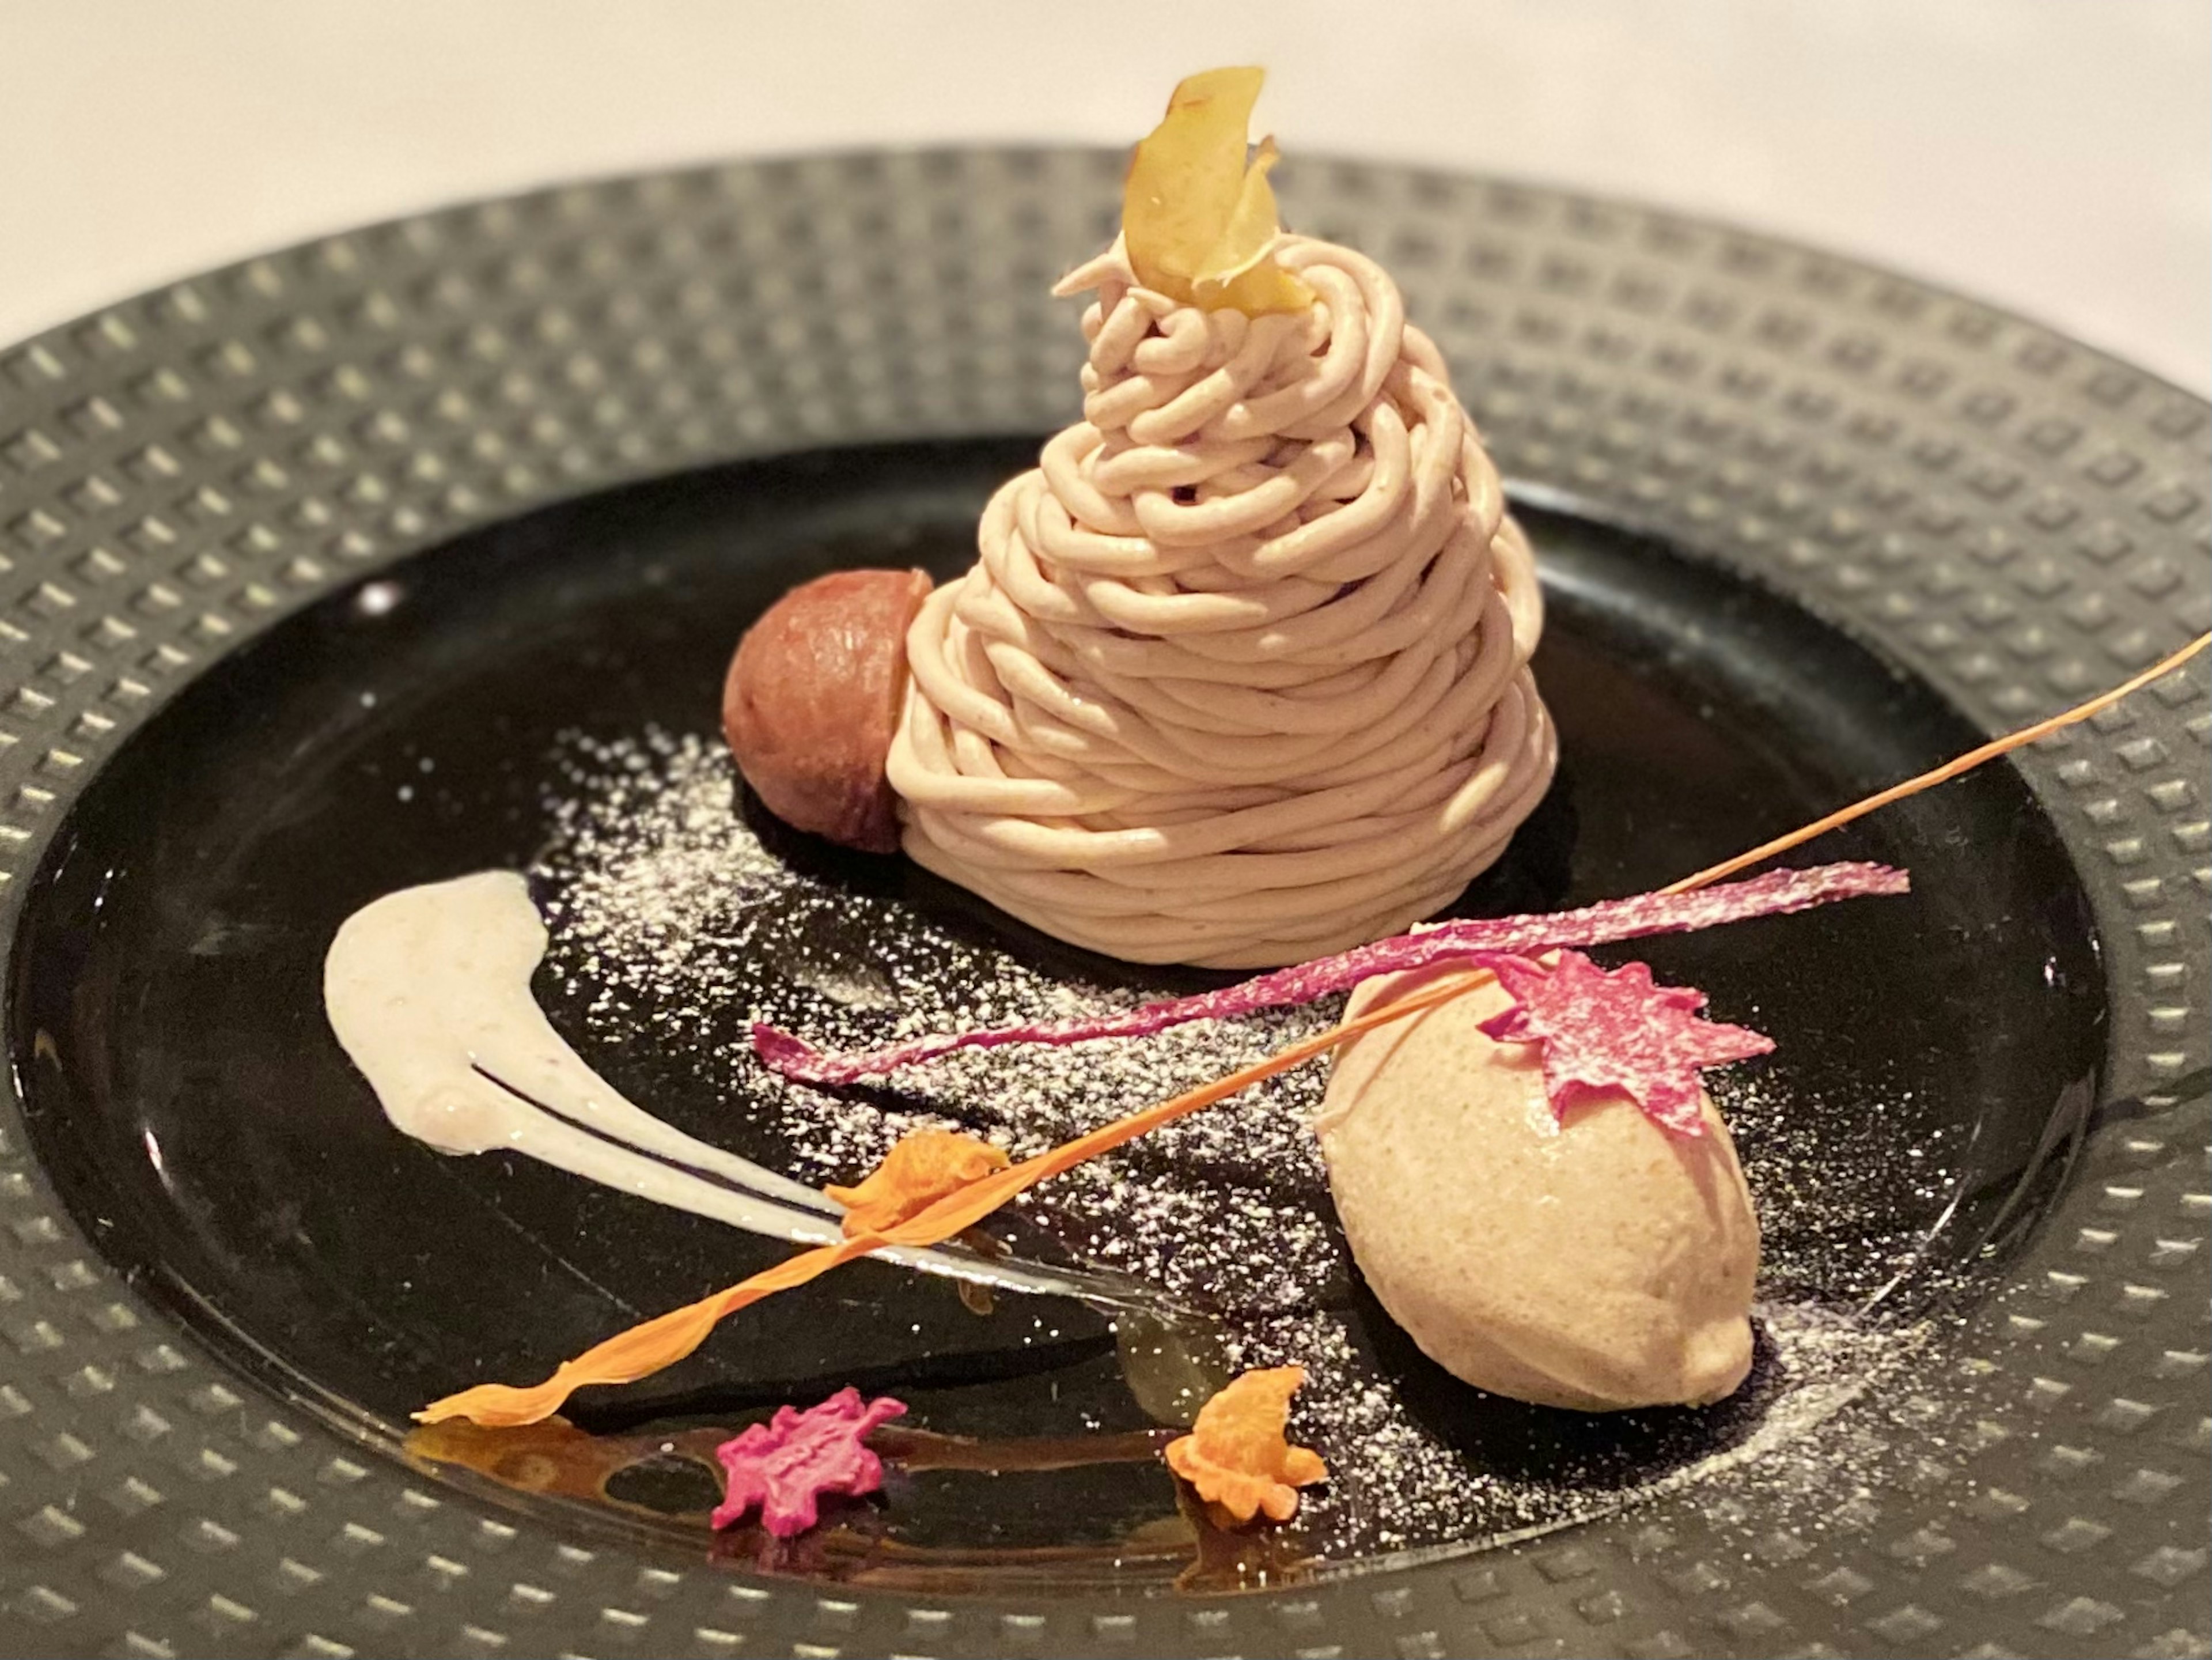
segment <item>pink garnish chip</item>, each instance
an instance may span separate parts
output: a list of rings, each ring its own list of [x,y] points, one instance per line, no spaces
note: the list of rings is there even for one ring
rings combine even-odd
[[[1546,1090],[1555,1115],[1564,1118],[1570,1107],[1588,1096],[1617,1091],[1628,1094],[1662,1128],[1689,1138],[1704,1134],[1698,1070],[1771,1052],[1774,1042],[1754,1031],[1700,1018],[1707,998],[1692,988],[1657,985],[1648,965],[1634,962],[1610,973],[1581,953],[1565,950],[1550,970],[1522,959],[1504,957],[1488,964],[1516,1005],[1483,1023],[1481,1031],[1499,1042],[1540,1043]]]
[[[769,1025],[757,1022],[750,1031],[757,1055],[772,1070],[802,1082],[835,1086],[924,1062],[957,1049],[1023,1043],[1061,1044],[1105,1038],[1145,1037],[1195,1019],[1237,1018],[1271,1007],[1309,1002],[1370,977],[1449,963],[1477,964],[1492,952],[1526,953],[1605,944],[1790,913],[1845,899],[1905,894],[1910,886],[1906,873],[1869,862],[1842,862],[1817,867],[1775,870],[1750,879],[1689,892],[1643,894],[1558,913],[1452,921],[1251,978],[1221,989],[1146,1004],[1137,1008],[1061,1022],[1035,1023],[939,1034],[872,1051],[829,1055]]]
[[[778,1408],[769,1424],[754,1424],[715,1450],[726,1474],[726,1498],[710,1517],[714,1529],[727,1529],[759,1505],[764,1529],[776,1538],[790,1538],[817,1525],[819,1496],[826,1492],[859,1497],[881,1487],[884,1470],[879,1458],[862,1444],[865,1436],[882,1423],[907,1413],[905,1404],[887,1396],[866,1402],[857,1389],[849,1386],[804,1412],[787,1405]]]

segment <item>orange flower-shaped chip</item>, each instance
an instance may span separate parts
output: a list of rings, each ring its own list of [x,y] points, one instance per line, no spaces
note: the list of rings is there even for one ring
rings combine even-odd
[[[1277,1523],[1289,1520],[1300,1503],[1295,1489],[1327,1480],[1327,1467],[1317,1453],[1287,1443],[1285,1432],[1290,1399],[1305,1379],[1303,1367],[1293,1365],[1243,1372],[1204,1404],[1188,1434],[1170,1443],[1164,1454],[1170,1468],[1205,1499],[1242,1523],[1261,1512]]]
[[[961,1133],[925,1128],[909,1133],[897,1142],[878,1167],[856,1186],[825,1188],[826,1196],[847,1208],[842,1228],[848,1237],[884,1231],[907,1221],[933,1203],[991,1174],[1009,1168],[1009,1157],[1003,1149]]]

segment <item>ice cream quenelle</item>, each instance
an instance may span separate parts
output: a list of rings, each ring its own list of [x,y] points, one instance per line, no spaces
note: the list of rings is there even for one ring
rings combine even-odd
[[[1121,240],[1060,286],[1097,295],[1085,316],[1084,414],[988,504],[974,569],[922,599],[905,637],[903,704],[884,762],[909,856],[1050,934],[1127,960],[1248,967],[1293,963],[1395,933],[1442,907],[1495,858],[1544,792],[1555,766],[1555,738],[1528,669],[1543,617],[1530,551],[1435,346],[1407,320],[1400,294],[1381,267],[1352,249],[1281,234],[1268,181],[1272,147],[1248,161],[1245,133],[1261,72],[1240,69],[1192,77],[1132,164]],[[733,724],[731,741],[749,778],[790,768]],[[866,796],[857,776],[811,796]],[[779,607],[755,631],[790,623]]]
[[[1555,1115],[1535,1044],[1496,1042],[1480,1029],[1510,1006],[1507,994],[1494,983],[1354,1038],[1340,1049],[1319,1123],[1336,1209],[1361,1270],[1382,1306],[1428,1355],[1466,1383],[1518,1400],[1586,1411],[1717,1402],[1747,1377],[1753,1348],[1748,1314],[1759,1258],[1759,1231],[1733,1145],[1709,1098],[1700,1097],[1703,1134],[1672,1134],[1624,1093],[1598,1094]],[[1412,991],[1442,970],[1365,982],[1353,995],[1348,1018]]]

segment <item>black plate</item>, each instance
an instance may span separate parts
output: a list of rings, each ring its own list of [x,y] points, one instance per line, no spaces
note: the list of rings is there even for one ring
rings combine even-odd
[[[394,887],[540,860],[574,736],[714,731],[721,669],[734,638],[775,593],[839,562],[963,568],[988,490],[1035,453],[1035,442],[832,453],[682,477],[528,516],[328,598],[204,674],[115,758],[57,842],[23,921],[11,1019],[35,1146],[77,1215],[176,1312],[280,1387],[398,1446],[411,1408],[472,1381],[536,1377],[609,1331],[769,1265],[788,1248],[600,1191],[515,1157],[447,1159],[395,1134],[321,1022],[320,958],[345,915]],[[1767,1290],[1895,1321],[1948,1291],[2003,1215],[2016,1239],[2039,1213],[2021,1192],[2082,1116],[2101,1047],[2103,996],[2087,904],[2054,834],[2014,774],[1994,769],[1810,850],[1911,868],[1916,897],[1639,947],[1660,970],[1778,1038],[1784,1059],[1726,1080],[1767,1232]],[[1559,721],[1567,771],[1507,855],[1462,902],[1470,914],[1550,908],[1651,888],[1972,746],[1972,731],[1924,690],[1800,611],[1654,543],[1547,514],[1534,521],[1553,599],[1538,672]],[[583,1054],[629,1094],[697,1133],[796,1174],[782,1101],[738,1055],[750,1013],[811,1030],[825,1012],[818,985],[927,961],[951,1012],[972,1020],[1012,958],[1072,981],[1166,993],[1194,976],[1142,973],[1046,943],[905,865],[793,846],[805,880],[748,910],[718,1012],[684,1029],[688,982],[592,1019],[611,988],[597,946],[556,946],[541,992]],[[677,1430],[720,1426],[860,1380],[909,1402],[908,1426],[996,1442],[1086,1432],[1110,1450],[1158,1426],[1132,1390],[1108,1319],[1065,1299],[1009,1298],[979,1316],[939,1281],[868,1264],[735,1319],[696,1360],[641,1387],[582,1397],[576,1422],[630,1433],[636,1462]],[[1721,1409],[1602,1419],[1512,1409],[1438,1375],[1340,1272],[1316,1274],[1291,1310],[1186,1268],[1158,1287],[1237,1329],[1317,1305],[1339,1310],[1381,1380],[1480,1468],[1544,1483],[1385,1542],[1400,1549],[1462,1545],[1602,1511],[1620,1488],[1688,1466],[1740,1440],[1796,1390],[1782,1361]],[[941,1555],[975,1585],[997,1565],[1048,1584],[1181,1573],[1173,1486],[1153,1462],[919,1484],[870,1521],[890,1567],[912,1584]],[[1334,1234],[1305,1167],[1168,1153],[1174,1190],[1203,1210],[1255,1194]],[[1324,1563],[1344,1567],[1380,1551],[1361,1453],[1319,1410],[1310,1434],[1341,1474]],[[986,1067],[938,1098],[988,1130],[1006,1069]],[[1023,1231],[1086,1232],[1047,1192]],[[559,851],[540,887],[555,918],[576,905]],[[691,1501],[664,1531],[696,1553],[708,1542]],[[865,1579],[879,1560],[861,1550],[806,1566]],[[1316,1078],[1278,1091],[1308,1109]]]
[[[25,1367],[0,1404],[33,1454],[8,1494],[38,1554],[6,1604],[46,1646],[443,1651],[552,1647],[1461,1651],[1541,1641],[1648,1652],[1832,1646],[1948,1652],[1984,1631],[2022,1651],[2163,1639],[2196,1573],[2188,1294],[2203,1231],[2181,1165],[2203,1058],[2185,997],[2203,921],[2175,917],[2202,830],[2172,765],[2203,695],[2188,679],[2028,769],[2058,822],[2012,769],[1992,769],[1808,851],[1911,865],[1917,897],[1655,946],[1645,956],[1784,1043],[1727,1092],[1768,1207],[1771,1286],[1904,1323],[1939,1314],[1919,1358],[1839,1420],[1844,1454],[1799,1462],[1752,1438],[1825,1411],[1771,1345],[1747,1395],[1717,1411],[1592,1421],[1504,1408],[1436,1378],[1351,1283],[1330,1296],[1420,1423],[1480,1461],[1505,1495],[1410,1541],[1346,1533],[1338,1564],[1445,1539],[1443,1560],[1213,1601],[1255,1573],[1215,1554],[1186,1595],[1149,1600],[1192,1553],[1115,1341],[1094,1312],[1008,1300],[979,1317],[942,1286],[867,1265],[757,1311],[667,1379],[578,1405],[597,1440],[477,1451],[496,1480],[389,1462],[409,1407],[476,1376],[526,1377],[615,1324],[746,1272],[770,1247],[495,1159],[438,1160],[390,1133],[320,1025],[314,969],[337,919],[386,887],[544,854],[577,737],[706,729],[727,644],[764,598],[826,563],[964,561],[975,507],[1035,441],[889,447],[708,471],[518,518],[499,507],[745,448],[891,430],[1029,429],[1056,413],[1072,329],[1034,299],[1036,248],[1079,249],[1111,173],[1079,158],[977,157],[692,175],[426,221],[173,292],[0,362],[31,399],[0,451],[35,493],[4,526],[31,569],[15,718],[36,873],[15,883],[8,1033],[39,1164],[16,1171],[18,1274],[0,1258],[0,1316]],[[1569,745],[1562,785],[1467,906],[1510,909],[1651,886],[2117,676],[2202,611],[2201,506],[2167,458],[2202,443],[2203,409],[2017,324],[1838,263],[1601,204],[1383,173],[1308,172],[1315,217],[1389,258],[1531,501],[1555,605],[1540,672]],[[833,1549],[706,1566],[697,1456],[719,1427],[848,1379],[905,1395],[921,1425],[1085,1465],[988,1475],[915,1442],[890,1505],[849,1515]],[[823,974],[934,952],[954,1001],[1000,958],[1115,985],[1169,983],[1043,945],[897,866],[833,858],[769,837],[806,875],[745,965],[744,997],[800,1023],[829,1018]],[[658,1110],[778,1159],[778,1126],[730,1117],[713,1020],[669,1043],[629,1042],[583,973],[546,990],[584,1053]],[[948,321],[872,278],[889,240],[1017,230],[1019,258],[939,270],[971,295]],[[1692,1466],[1702,1479],[1552,1544],[1466,1548],[1583,1517]],[[273,1395],[240,1392],[157,1330],[177,1319]],[[1262,1169],[1174,1171],[1152,1177],[1249,1185],[1287,1205]],[[1066,1244],[1044,1207],[1022,1221],[1024,1250]],[[446,524],[494,526],[400,568]],[[2032,1282],[2058,1299],[2025,1315],[2004,1288]],[[265,633],[289,592],[331,596]],[[2087,1187],[2068,1161],[2100,1114]],[[562,903],[558,836],[542,897]]]

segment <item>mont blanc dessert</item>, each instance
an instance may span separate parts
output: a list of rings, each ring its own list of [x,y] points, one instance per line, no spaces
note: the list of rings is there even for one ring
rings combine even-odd
[[[886,734],[882,678],[910,574],[871,573],[888,603],[825,607],[821,583],[799,590],[757,624],[733,662],[726,698],[729,741],[757,793],[801,827],[872,848],[881,821],[815,801],[834,763],[840,802],[889,787],[908,855],[1052,935],[1127,960],[1247,968],[1290,963],[1394,933],[1442,908],[1498,856],[1551,781],[1555,739],[1528,666],[1543,619],[1532,556],[1441,358],[1379,265],[1350,249],[1277,231],[1267,146],[1248,167],[1243,138],[1258,71],[1194,76],[1136,156],[1121,240],[1062,282],[1059,293],[1087,294],[1082,417],[1046,443],[1038,466],[1005,484],[983,514],[974,569],[926,596],[904,629],[902,698]]]

